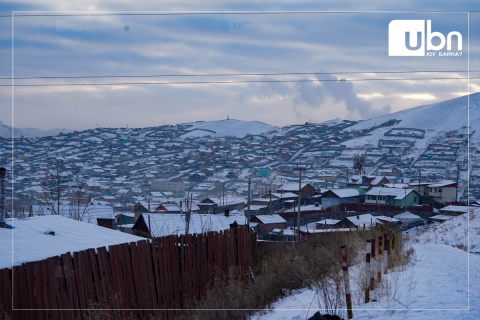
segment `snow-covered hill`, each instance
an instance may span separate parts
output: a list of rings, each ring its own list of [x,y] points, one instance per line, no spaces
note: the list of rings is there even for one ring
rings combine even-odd
[[[65,133],[73,131],[65,128],[61,129],[53,129],[44,131],[36,128],[14,128],[14,138],[18,138],[22,136],[35,137],[39,137],[57,135],[62,132]],[[12,127],[5,125],[0,120],[0,137],[10,137],[12,132]]]
[[[414,234],[412,238],[413,242],[417,242],[423,244],[443,244],[467,250],[468,245],[470,245],[469,252],[474,253],[480,253],[480,207],[471,207],[469,213],[455,217],[445,222],[433,224],[419,230],[413,230],[408,233]]]
[[[244,121],[228,119],[228,120],[209,121],[203,122],[187,123],[183,125],[192,125],[187,130],[194,130],[182,135],[182,138],[193,137],[200,137],[209,135],[213,137],[224,137],[228,136],[231,137],[242,138],[248,135],[258,135],[265,134],[274,129],[276,129],[276,127],[263,123],[255,121]]]
[[[475,132],[471,137],[472,141],[480,136],[480,93],[476,93],[469,96],[464,96],[449,100],[428,105],[421,106],[359,122],[359,123],[346,129],[346,131],[352,131],[368,129],[379,125],[393,119],[401,121],[392,126],[379,128],[371,132],[369,136],[356,138],[348,141],[344,143],[347,147],[362,146],[368,143],[376,144],[378,140],[384,138],[384,134],[392,128],[413,128],[422,129],[426,131],[423,139],[418,139],[415,146],[421,148],[427,145],[432,138],[444,135],[444,133],[457,130],[466,132],[468,125],[468,120],[470,117],[470,133]]]

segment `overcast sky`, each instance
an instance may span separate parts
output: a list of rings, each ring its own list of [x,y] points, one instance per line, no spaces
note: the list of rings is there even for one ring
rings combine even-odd
[[[190,75],[246,73],[333,73],[312,75],[184,76],[180,77],[51,79],[14,80],[16,84],[55,84],[84,83],[88,84],[219,81],[331,80],[327,82],[263,82],[227,84],[141,84],[34,87],[15,87],[13,95],[14,126],[18,127],[86,129],[96,127],[144,127],[204,120],[234,119],[259,121],[278,126],[308,122],[320,122],[336,118],[358,120],[445,100],[480,91],[479,79],[466,80],[350,81],[359,79],[467,77],[467,72],[396,74],[373,73],[384,71],[467,71],[470,53],[470,77],[479,77],[480,63],[480,1],[324,1],[320,3],[304,1],[201,1],[163,1],[159,4],[145,1],[3,1],[0,5],[0,14],[4,16],[28,14],[58,14],[62,11],[67,14],[121,12],[125,13],[285,11],[365,11],[346,13],[245,14],[200,14],[157,16],[142,15],[29,17],[0,17],[0,77],[12,77],[12,57],[15,77],[129,76],[140,75]],[[391,20],[432,20],[432,32],[440,32],[445,36],[452,31],[459,31],[463,37],[462,57],[388,57],[388,26]],[[9,126],[12,122],[12,87],[0,87],[0,120]],[[467,13],[411,13],[397,11],[450,11],[478,11]],[[12,81],[3,79],[0,84],[9,85]],[[12,55],[12,24],[14,31]],[[455,36],[453,50],[457,52]]]

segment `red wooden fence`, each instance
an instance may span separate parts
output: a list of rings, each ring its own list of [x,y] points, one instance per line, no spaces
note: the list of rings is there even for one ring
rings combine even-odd
[[[184,236],[173,235],[154,239],[109,246],[107,251],[106,247],[65,254],[40,261],[31,262],[0,270],[0,308],[15,319],[87,319],[87,309],[112,309],[108,311],[112,317],[121,316],[126,309],[135,310],[140,318],[148,317],[146,309],[182,309],[190,299],[200,299],[214,279],[215,274],[222,273],[228,277],[248,281],[251,258],[256,249],[256,233],[249,233],[246,225],[222,231]]]

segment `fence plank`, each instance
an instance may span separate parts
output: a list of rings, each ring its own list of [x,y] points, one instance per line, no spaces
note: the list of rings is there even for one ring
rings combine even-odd
[[[83,316],[80,310],[79,298],[78,297],[78,292],[76,284],[76,280],[77,272],[74,268],[72,261],[72,256],[70,252],[66,252],[68,253],[62,255],[64,270],[65,278],[67,286],[68,298],[70,302],[70,307],[77,310],[73,312],[75,319],[81,319]]]
[[[28,310],[20,310],[22,309],[28,309],[28,288],[24,286],[24,282],[22,278],[26,278],[26,274],[25,269],[21,266],[13,266],[12,270],[13,286],[13,311],[15,319],[24,319],[28,320],[30,318]],[[27,307],[25,308],[25,300],[27,303]]]
[[[42,261],[44,262],[42,265],[44,277],[45,291],[46,302],[48,303],[46,308],[51,309],[51,319],[60,319],[61,316],[58,310],[58,306],[56,298],[54,276],[55,278],[53,267],[53,262],[50,258]]]
[[[124,283],[122,278],[122,274],[120,258],[118,252],[118,245],[108,246],[109,249],[108,256],[111,269],[113,285],[113,289],[115,294],[115,299],[112,303],[112,309],[126,309],[125,298],[125,294]],[[117,311],[121,318],[124,318],[126,315],[125,311]]]
[[[35,261],[37,262],[33,262],[33,269],[35,276],[35,280],[33,286],[34,286],[35,294],[34,301],[33,305],[38,309],[45,309],[44,298],[44,287],[43,274],[40,261]],[[38,310],[38,319],[46,319],[46,311],[44,310]]]
[[[194,295],[193,284],[193,237],[191,234],[187,235],[187,241],[188,245],[187,250],[187,278],[188,282],[187,289],[187,296],[189,300],[193,298]]]
[[[145,241],[145,262],[147,273],[146,272],[147,279],[148,289],[147,293],[149,294],[149,301],[151,301],[152,307],[154,309],[158,308],[157,301],[156,292],[155,277],[153,269],[153,268],[152,245],[150,240]]]
[[[38,261],[39,273],[41,273],[42,285],[43,291],[42,300],[46,315],[46,319],[59,319],[58,312],[57,310],[52,310],[51,292],[50,287],[51,278],[48,270],[47,260],[41,260],[43,261]]]
[[[126,302],[128,309],[138,309],[136,293],[135,292],[135,283],[133,275],[132,262],[131,260],[130,247],[128,243],[120,244],[121,257],[122,263],[123,276],[123,280],[125,284]]]
[[[130,244],[131,256],[132,266],[136,293],[138,309],[144,309],[144,303],[143,294],[144,290],[140,276],[139,268],[138,263],[138,259],[137,242],[131,242]],[[144,312],[143,310],[139,310],[140,317],[143,318]]]
[[[107,307],[103,293],[103,289],[104,283],[102,283],[101,278],[98,258],[95,249],[89,249],[85,251],[85,256],[87,268],[87,274],[88,276],[85,283],[89,289],[86,292],[93,295],[87,298],[87,304],[92,308],[99,307],[103,309]],[[96,302],[100,306],[95,306]],[[92,276],[93,278],[93,284],[92,281]]]
[[[0,270],[0,279],[1,283],[0,288],[0,299],[1,309],[5,312],[7,316],[13,316],[12,309],[12,291],[11,285],[12,281],[10,279],[10,270],[7,268],[5,268]]]
[[[164,256],[162,246],[162,239],[157,237],[156,241],[157,245],[158,263],[158,268],[160,276],[161,288],[160,287],[161,292],[159,304],[159,307],[163,309],[167,307],[166,300],[167,302],[167,290],[166,292],[167,280],[168,276],[164,271]]]
[[[86,274],[86,270],[85,259],[83,253],[81,256],[80,252],[74,252],[73,254],[74,256],[75,266],[77,273],[76,279],[76,283],[78,291],[79,305],[81,309],[87,309],[87,303],[85,289],[84,280],[85,282],[84,275]],[[87,314],[85,311],[82,311],[82,316]]]
[[[146,251],[147,249],[146,244],[146,240],[137,241],[138,259],[139,274],[141,281],[142,291],[143,309],[152,309],[152,302],[151,300],[148,274],[148,269],[146,255]]]
[[[157,245],[157,239],[153,238],[155,239],[152,239],[151,249],[153,262],[153,266],[155,282],[155,287],[157,295],[156,298],[156,302],[157,308],[161,308],[161,302],[163,298],[162,295],[162,287],[161,285],[162,281],[161,279],[162,275],[159,271],[158,261],[159,261],[158,257],[159,257]]]
[[[57,301],[60,311],[60,313],[63,319],[73,319],[73,314],[71,309],[66,287],[65,279],[62,266],[62,262],[59,256],[52,257],[52,262],[54,266],[55,278],[55,285],[56,291]]]
[[[158,238],[158,244],[160,245],[159,250],[159,256],[161,259],[159,266],[165,276],[165,281],[163,286],[164,290],[163,289],[164,294],[163,307],[166,308],[171,308],[171,285],[170,287],[171,277],[168,271],[168,263],[169,259],[167,254],[167,250],[166,237]]]
[[[40,315],[40,311],[34,309],[40,309],[41,308],[42,308],[41,304],[39,305],[37,300],[38,292],[35,291],[35,285],[36,279],[34,269],[34,262],[28,262],[27,264],[26,262],[27,280],[28,294],[28,298],[30,305],[29,304],[29,309],[33,309],[33,310],[30,311],[30,315],[31,319],[40,319],[41,317]]]
[[[213,261],[214,257],[213,253],[214,249],[214,245],[215,241],[214,237],[214,233],[215,232],[211,231],[207,233],[207,239],[206,237],[207,242],[206,245],[207,251],[207,280],[206,278],[207,285],[212,285],[213,283],[213,275],[214,263]]]
[[[100,277],[102,285],[105,305],[106,309],[112,309],[112,302],[111,298],[115,293],[113,285],[113,281],[111,272],[111,268],[106,247],[97,248],[97,253],[99,265]]]

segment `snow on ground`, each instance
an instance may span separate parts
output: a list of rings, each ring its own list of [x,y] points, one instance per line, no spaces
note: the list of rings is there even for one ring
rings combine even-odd
[[[479,230],[480,222],[480,207],[471,212],[470,219],[465,215],[456,217],[440,225],[434,224],[423,228],[408,231],[412,246],[415,250],[416,259],[403,270],[391,271],[382,278],[392,285],[390,299],[381,298],[376,302],[365,304],[361,302],[362,293],[355,284],[357,279],[361,278],[360,267],[350,268],[350,281],[353,291],[353,319],[413,319],[417,320],[430,319],[480,319],[480,255],[469,253],[458,248],[467,243],[467,227],[470,226],[470,236],[471,252],[478,252],[478,246],[480,242]],[[309,319],[319,308],[319,302],[314,290],[308,289],[302,289],[275,303],[267,314],[254,317],[255,320],[292,319]],[[377,292],[371,292],[372,298]]]
[[[6,223],[14,227],[13,229],[0,228],[0,268],[10,268],[14,265],[20,265],[26,262],[42,260],[53,256],[60,255],[65,253],[118,244],[129,242],[142,240],[142,238],[118,231],[79,221],[54,215],[26,218],[25,220],[15,219],[6,219]],[[43,233],[48,230],[55,231],[55,235],[47,235]]]
[[[403,272],[389,272],[385,278],[398,290],[392,290],[392,297],[379,302],[363,303],[353,303],[353,319],[390,319],[394,320],[413,319],[419,320],[428,319],[480,319],[480,287],[479,283],[480,259],[478,255],[469,254],[459,249],[444,245],[424,244],[414,244],[418,261]],[[318,297],[312,289],[303,289],[294,292],[294,294],[279,301],[273,305],[273,311],[264,315],[253,317],[254,320],[307,319],[319,310]],[[353,288],[354,277],[356,272],[351,272],[351,283]],[[356,293],[361,296],[360,292]]]
[[[360,122],[353,126],[346,129],[345,131],[359,130],[368,129],[374,126],[379,125],[392,119],[402,120],[401,122],[389,127],[380,128],[372,131],[370,136],[356,138],[344,143],[347,147],[362,145],[367,144],[369,139],[375,144],[379,139],[390,138],[384,136],[384,133],[393,128],[414,128],[426,130],[424,139],[417,139],[415,146],[422,148],[426,146],[431,138],[438,137],[442,133],[457,130],[461,130],[463,126],[468,126],[468,98],[470,109],[470,126],[472,131],[480,127],[480,93],[476,93],[468,96],[464,96],[457,98],[441,102],[409,109]],[[480,135],[477,129],[475,133],[471,138],[472,139]],[[411,140],[405,137],[399,137],[399,139],[404,139]]]
[[[223,137],[228,136],[233,137],[242,138],[248,135],[259,135],[270,131],[276,129],[276,127],[263,123],[255,121],[246,121],[234,120],[231,119],[227,120],[223,120],[202,122],[188,123],[184,125],[193,125],[188,129],[198,129],[196,132],[200,135],[193,135],[194,137],[199,136],[203,136],[206,131],[198,131],[201,130],[211,130],[216,133],[210,132],[211,136]]]
[[[468,247],[468,243],[466,234],[469,233],[469,252],[476,253],[480,253],[480,208],[471,207],[471,211],[469,215],[464,214],[453,218],[442,223],[436,223],[427,227],[426,229],[417,231],[417,229],[409,232],[413,241],[424,244],[443,244],[465,249]]]

